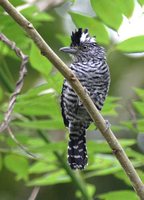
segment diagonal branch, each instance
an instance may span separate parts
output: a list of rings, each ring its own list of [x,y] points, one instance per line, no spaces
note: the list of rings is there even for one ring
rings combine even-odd
[[[24,54],[23,53],[18,47],[16,47],[15,43],[9,40],[4,34],[0,33],[0,40],[3,42],[13,50],[14,50],[17,56],[21,58],[22,62],[21,63],[19,74],[19,76],[18,80],[16,84],[15,90],[12,94],[10,98],[8,108],[5,114],[4,119],[4,120],[0,126],[0,133],[5,130],[8,126],[9,123],[11,119],[11,115],[16,101],[16,99],[19,93],[20,93],[23,86],[24,78],[27,71],[26,66],[26,65],[28,61],[28,56],[27,56]]]
[[[89,96],[85,91],[84,89],[76,77],[72,72],[62,61],[52,50],[48,45],[43,39],[33,26],[24,16],[19,13],[16,9],[9,1],[5,0],[0,0],[0,4],[9,15],[23,28],[35,43],[40,50],[43,55],[48,58],[61,73],[69,82],[85,106],[88,112],[92,118],[96,125],[103,135],[107,141],[113,152],[119,161],[124,170],[129,178],[140,199],[144,200],[144,186],[141,180],[129,159],[128,158],[123,149],[109,127],[108,129],[104,119],[95,106]]]

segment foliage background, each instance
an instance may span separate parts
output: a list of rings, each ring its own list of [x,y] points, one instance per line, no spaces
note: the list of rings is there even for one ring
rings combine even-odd
[[[22,93],[18,98],[14,110],[10,126],[17,140],[27,149],[28,153],[19,147],[10,137],[6,131],[0,135],[0,198],[4,200],[15,200],[20,199],[24,200],[29,198],[33,188],[37,186],[41,188],[37,196],[36,200],[55,199],[69,199],[104,199],[108,200],[117,199],[129,199],[133,200],[137,199],[129,181],[100,133],[96,130],[94,124],[89,128],[87,136],[88,143],[89,165],[83,172],[72,172],[68,167],[66,163],[67,143],[68,134],[63,124],[61,116],[59,102],[63,78],[57,70],[42,56],[35,45],[12,19],[0,8],[0,31],[17,44],[29,58],[28,72]],[[69,45],[71,31],[78,27],[84,28],[88,27],[91,35],[96,35],[97,42],[105,47],[107,52],[107,59],[110,67],[111,75],[111,85],[109,95],[102,112],[106,119],[109,119],[113,130],[139,173],[140,177],[144,178],[143,166],[144,138],[143,134],[144,130],[144,92],[143,88],[144,84],[143,74],[144,70],[143,66],[144,60],[143,54],[128,54],[132,53],[144,52],[144,37],[143,35],[128,39],[119,43],[112,37],[114,32],[118,31],[124,17],[130,18],[134,10],[136,4],[142,7],[144,3],[143,0],[136,1],[132,0],[122,1],[124,0],[102,0],[64,1],[58,4],[46,5],[40,1],[29,5],[27,1],[12,0],[13,6],[14,4],[26,18],[31,21],[40,33],[56,53],[68,64],[72,61],[70,58],[58,51],[60,47]],[[3,114],[7,108],[9,97],[14,89],[18,74],[20,62],[13,52],[0,42],[0,120],[3,121]]]

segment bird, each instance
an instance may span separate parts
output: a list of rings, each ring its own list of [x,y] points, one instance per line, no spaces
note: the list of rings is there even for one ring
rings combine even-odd
[[[90,97],[98,110],[101,111],[105,100],[108,93],[110,82],[110,76],[109,67],[106,60],[105,49],[97,43],[95,37],[91,37],[87,28],[86,29],[78,28],[71,34],[71,42],[70,46],[60,48],[60,51],[72,55],[72,62],[69,67],[78,79]],[[65,125],[69,130],[68,155],[68,163],[71,169],[76,170],[83,170],[88,163],[87,149],[86,144],[86,131],[92,122],[92,120],[77,94],[75,92],[68,81],[64,79],[61,95],[61,109],[63,120]]]

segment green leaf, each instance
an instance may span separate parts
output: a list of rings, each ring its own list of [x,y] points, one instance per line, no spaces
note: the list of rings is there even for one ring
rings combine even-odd
[[[111,153],[111,149],[107,143],[108,142],[103,141],[99,140],[101,141],[88,141],[87,146],[88,144],[88,150],[89,154],[98,153]],[[136,140],[132,139],[120,139],[119,141],[120,143],[123,147],[124,148],[135,144],[136,142]]]
[[[37,14],[33,15],[33,19],[37,21],[53,21],[54,20],[52,16],[51,16],[46,13],[42,12],[40,13],[35,13]]]
[[[22,100],[22,99],[17,102],[14,109],[15,112],[20,113],[25,115],[36,116],[50,116],[56,119],[60,119],[61,115],[58,102],[57,101],[55,96],[50,93],[46,94],[40,94],[36,97],[29,99],[25,100],[27,99]]]
[[[91,197],[92,198],[96,190],[96,187],[94,185],[90,184],[86,184],[87,191],[90,198]],[[82,194],[79,190],[77,191],[76,192],[76,197],[80,198],[81,200],[82,198]]]
[[[91,3],[94,10],[96,14],[106,25],[115,30],[119,30],[118,29],[120,26],[122,22],[122,15],[120,11],[120,10],[115,2],[116,1],[101,0],[97,1],[93,0],[91,0]]]
[[[144,4],[144,0],[138,0],[138,2],[142,7]]]
[[[58,94],[61,94],[62,87],[64,78],[60,72],[57,72],[52,74],[50,75],[52,76],[48,77],[48,81],[47,79],[49,87],[54,89]]]
[[[126,40],[125,40],[117,45],[116,48],[118,50],[128,53],[144,52],[144,35],[140,35],[142,36],[138,36],[130,38]]]
[[[22,10],[21,8],[21,15],[22,13],[25,17],[29,18],[32,18],[32,14],[33,15],[38,12],[38,11],[37,7],[32,5],[31,7],[30,3],[28,6],[23,8]]]
[[[99,195],[99,199],[100,198],[107,200],[120,200],[124,199],[137,200],[139,199],[135,193],[134,191],[122,190],[124,191],[121,191],[109,192],[105,194]]]
[[[17,97],[18,102],[21,101],[25,101],[29,99],[30,101],[33,97],[33,99],[36,98],[41,94],[46,92],[50,88],[49,85],[50,84],[45,83],[47,84],[43,84],[33,88],[29,89],[26,93],[22,94]]]
[[[144,158],[143,154],[135,151],[130,148],[126,148],[125,151],[128,156],[128,157],[135,158],[132,160],[135,160],[136,164],[135,162],[135,166],[139,166],[139,164],[143,164],[143,160]]]
[[[40,52],[34,43],[32,43],[30,53],[30,62],[33,68],[40,72],[41,73],[46,76],[48,76],[51,71],[52,67],[52,65]]]
[[[48,185],[52,185],[60,183],[66,183],[70,182],[70,177],[67,175],[66,174],[65,170],[61,170],[54,172],[47,175],[42,176],[44,177],[37,178],[31,181],[29,181],[27,185],[30,186],[41,186]]]
[[[7,169],[17,174],[17,180],[22,179],[27,180],[28,178],[28,163],[27,159],[26,159],[23,157],[17,155],[9,154],[10,155],[6,155],[4,159],[4,163]]]
[[[28,7],[24,7],[21,11],[22,14],[28,18],[30,18],[30,19],[38,22],[39,21],[52,21],[53,19],[53,17],[48,14],[44,12],[40,12],[36,6],[31,6],[30,4]]]
[[[141,119],[137,120],[137,127],[140,133],[144,133],[144,119]],[[143,112],[143,114],[144,114],[144,113]]]
[[[139,96],[137,97],[140,97],[144,102],[144,89],[138,88],[134,88],[135,93]]]
[[[95,185],[89,184],[85,185],[87,186],[88,193],[91,198],[92,198],[96,190],[96,189]]]
[[[48,157],[48,161],[51,162],[55,161],[55,155],[54,157],[53,153],[56,149],[59,149],[59,152],[61,152],[65,151],[67,147],[67,143],[64,141],[60,142],[56,142],[42,145],[41,146],[39,145],[37,149],[37,147],[33,140],[31,140],[28,144],[29,147],[31,151],[38,153],[42,153],[42,154],[46,152],[49,154],[52,154],[53,156],[51,156],[51,160],[50,161],[50,156]]]
[[[122,0],[115,0],[116,5],[117,3],[117,8],[118,6],[120,10],[122,14],[123,14],[127,17],[129,17],[127,18],[131,17],[132,14],[134,9],[134,0],[126,0],[128,1]]]
[[[136,142],[136,140],[134,139],[120,139],[119,141],[123,148],[134,145]]]
[[[53,164],[50,163],[40,162],[39,161],[35,163],[31,166],[30,165],[29,172],[31,174],[38,174],[47,172],[52,170],[56,170],[57,166]]]
[[[121,171],[119,172],[114,174],[115,177],[119,179],[124,181],[127,185],[131,186],[131,183],[129,179],[124,172],[125,171]],[[143,182],[144,178],[144,173],[141,171],[137,169],[137,172],[139,176],[142,180]]]
[[[12,5],[16,7],[16,6],[20,6],[20,5],[24,4],[24,1],[20,0],[11,0]]]
[[[122,126],[127,128],[128,129],[132,131],[135,131],[135,129],[131,121],[123,121],[119,123],[123,125]]]
[[[28,48],[29,42],[30,44],[30,39],[27,37],[26,36],[24,32],[19,26],[17,23],[13,23],[13,20],[7,15],[2,15],[4,16],[0,16],[1,20],[1,21],[3,25],[0,29],[3,33],[4,34],[11,40],[15,42],[18,47],[23,49]],[[12,51],[13,55],[15,54]],[[12,30],[14,31],[11,31]]]
[[[0,54],[4,56],[5,56],[9,54],[11,55],[9,51],[8,45],[7,47],[4,43],[1,42],[0,45],[0,50],[1,48]],[[1,28],[0,30],[1,32]]]
[[[39,138],[29,138],[28,143],[27,143],[30,148],[31,146],[32,150],[33,148],[36,149],[37,147],[37,152],[40,151],[38,150],[40,146],[41,147],[47,144],[45,142],[43,139]]]
[[[30,139],[30,136],[26,133],[28,132],[18,132],[20,133],[15,135],[15,136],[18,141],[23,145],[26,145],[27,147],[27,144]],[[12,139],[14,138],[8,137],[6,140],[6,144],[11,148],[17,147],[18,146],[14,140]]]
[[[112,123],[111,127],[112,131],[116,133],[117,132],[123,131],[125,128],[124,126],[120,125],[113,125]]]
[[[137,111],[139,113],[143,116],[144,116],[144,102],[140,102],[136,101],[137,102],[133,102],[133,105],[134,107]]]
[[[131,186],[131,183],[129,179],[123,171],[119,171],[119,172],[114,173],[114,176],[119,179],[125,182],[126,184]]]
[[[17,126],[27,128],[41,130],[64,130],[64,126],[63,123],[62,118],[59,120],[55,119],[51,120],[37,120],[33,121],[17,122],[16,122],[11,123]]]
[[[105,175],[112,174],[122,169],[121,168],[121,167],[117,160],[116,160],[114,156],[107,154],[96,154],[96,156],[95,154],[93,158],[92,161],[90,156],[89,162],[89,166],[87,168],[88,172],[85,174],[85,178],[89,178],[95,176],[97,176],[101,175],[99,176]]]
[[[70,37],[68,35],[64,35],[58,34],[55,36],[59,39],[63,46],[68,46],[70,43]]]
[[[87,170],[90,171],[84,175],[85,178],[88,179],[86,178],[91,178],[95,176],[104,176],[112,174],[116,174],[114,173],[121,171],[121,166],[115,165],[110,167],[110,166],[103,168],[101,164],[101,168],[100,170],[100,165],[96,166],[98,163],[94,163],[94,165],[89,166]]]
[[[93,154],[94,152],[97,153],[110,153],[111,151],[110,147],[108,145],[105,141],[97,141],[99,142],[93,141],[88,141],[87,146],[88,144],[88,150],[89,154]]]
[[[24,7],[21,11],[21,13],[28,19],[29,19],[34,26],[35,27],[39,27],[42,23],[40,22],[44,22],[53,21],[53,17],[48,14],[44,12],[40,12],[37,7],[32,5],[32,6],[30,5],[26,7]]]
[[[117,116],[116,108],[119,106],[121,106],[116,102],[120,99],[119,98],[113,97],[108,96],[105,102],[104,106],[102,110],[102,114],[106,116]]]
[[[107,31],[105,27],[98,19],[87,16],[72,12],[70,12],[70,14],[72,18],[72,19],[76,25],[77,27],[88,28],[91,34],[91,35],[96,36],[96,38],[97,42],[103,44],[108,45],[109,43],[109,36]]]
[[[48,165],[56,165],[54,166],[59,167],[60,165],[60,163],[58,162],[56,157],[54,153],[55,150],[49,149],[49,146],[47,149],[47,146],[39,147],[39,148],[33,145],[34,146],[30,146],[29,144],[29,148],[30,152],[31,152],[39,158],[39,157],[42,158],[42,161],[46,161],[45,162],[50,164]],[[61,149],[60,152],[61,154]]]
[[[142,181],[143,183],[144,181],[144,172],[141,170],[137,170],[137,172]]]

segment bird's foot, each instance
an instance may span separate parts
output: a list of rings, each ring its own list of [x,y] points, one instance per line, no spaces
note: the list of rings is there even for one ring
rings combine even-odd
[[[86,87],[83,87],[86,94],[90,95],[90,93],[87,89]],[[84,105],[83,104],[80,99],[79,97],[79,100],[78,105],[80,106]]]
[[[104,132],[107,132],[111,126],[110,122],[107,120],[105,120],[106,128]]]
[[[84,89],[84,90],[86,94],[90,95],[90,90],[89,92],[85,86]]]
[[[83,105],[82,100],[81,102],[80,98],[78,98],[78,105],[81,106]],[[90,92],[86,89],[88,88],[84,87],[84,90],[86,94],[90,95]]]

